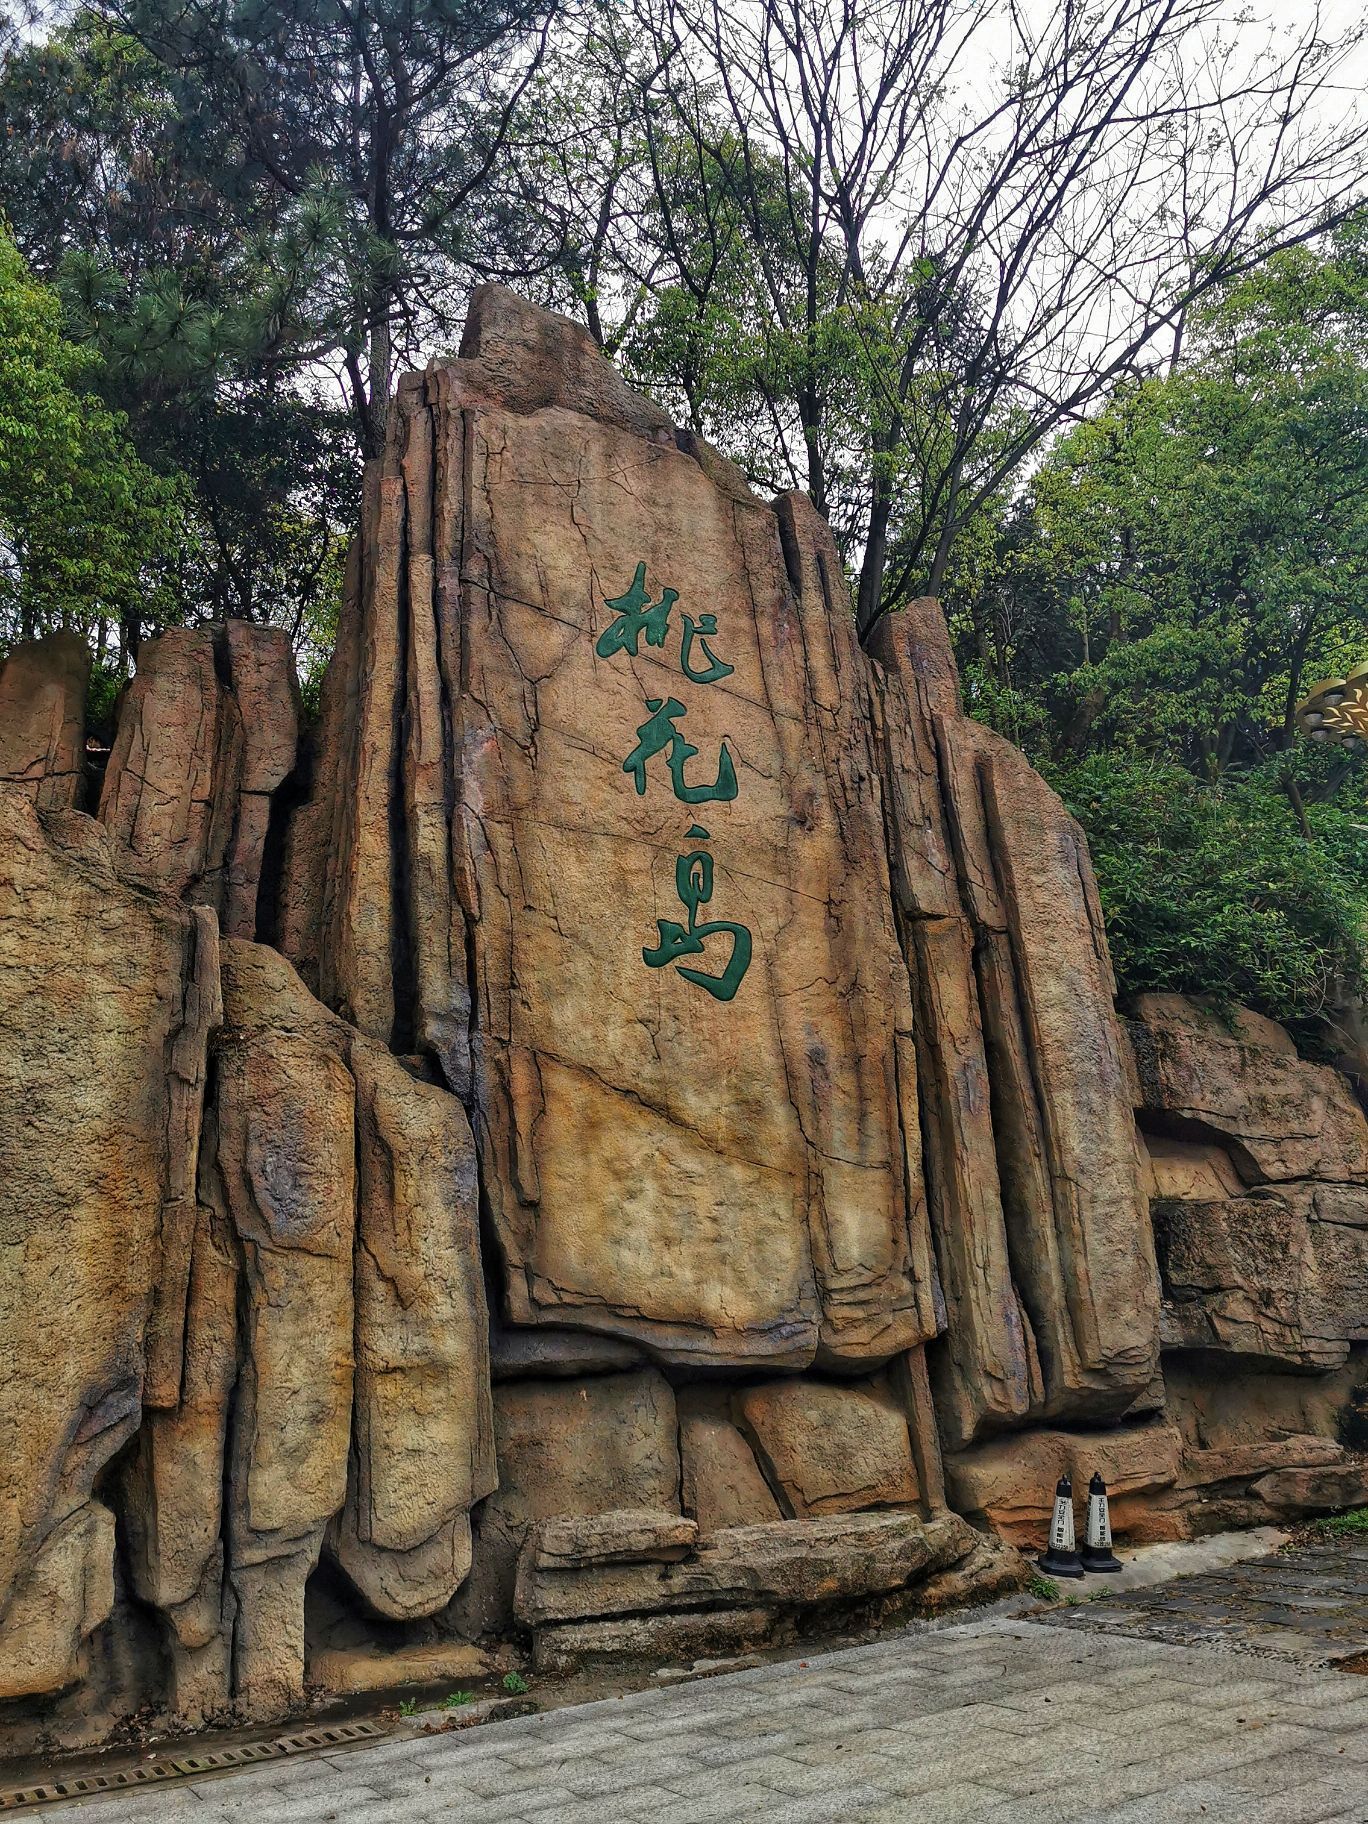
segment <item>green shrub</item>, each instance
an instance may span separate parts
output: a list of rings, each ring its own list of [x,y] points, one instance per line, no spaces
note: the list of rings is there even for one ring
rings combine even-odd
[[[1219,1003],[1247,1005],[1281,1022],[1314,1018],[1342,986],[1362,991],[1368,971],[1368,834],[1334,803],[1307,807],[1310,840],[1302,833],[1288,798],[1260,774],[1208,785],[1177,765],[1098,752],[1053,779],[1088,835],[1119,989],[1124,996],[1153,991],[1209,994]]]

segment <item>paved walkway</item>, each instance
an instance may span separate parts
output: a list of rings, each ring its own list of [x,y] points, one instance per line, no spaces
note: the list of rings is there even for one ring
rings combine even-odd
[[[74,1824],[333,1824],[762,1824],[1158,1824],[1368,1824],[1368,1678],[1267,1658],[1031,1622],[983,1621],[508,1722],[424,1737],[411,1735],[323,1758],[247,1770],[197,1784],[43,1808],[34,1818]]]
[[[1358,1535],[1335,1541],[1322,1541],[1203,1574],[1181,1577],[1169,1583],[1056,1612],[1049,1619],[1056,1625],[1111,1632],[1187,1645],[1220,1645],[1319,1665],[1368,1651],[1368,1536]]]

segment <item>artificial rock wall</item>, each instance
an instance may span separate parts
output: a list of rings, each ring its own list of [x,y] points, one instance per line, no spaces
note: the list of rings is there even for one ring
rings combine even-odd
[[[14,653],[0,670],[0,1187],[0,1747],[91,1737],[140,1708],[190,1721],[286,1714],[310,1696],[477,1675],[521,1652],[547,1673],[622,1654],[694,1656],[851,1616],[876,1620],[1012,1585],[1062,1467],[1109,1477],[1118,1531],[1159,1538],[1362,1500],[1368,1289],[1368,1125],[1345,1076],[1301,1061],[1279,1028],[1158,999],[1120,1020],[1083,836],[1016,749],[964,716],[939,608],[917,602],[857,648],[831,534],[799,495],[762,503],[727,463],[628,389],[577,328],[490,287],[476,294],[461,355],[400,383],[385,458],[372,469],[318,727],[305,734],[282,636],[245,625],[171,632],[144,649],[101,780],[88,777],[81,722],[86,656],[65,636]]]

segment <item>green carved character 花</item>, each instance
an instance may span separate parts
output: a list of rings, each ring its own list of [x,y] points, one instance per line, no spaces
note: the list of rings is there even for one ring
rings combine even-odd
[[[637,745],[622,763],[622,771],[634,774],[637,795],[646,794],[646,764],[657,754],[664,753],[676,797],[682,802],[692,804],[716,800],[726,802],[736,799],[738,787],[734,764],[725,740],[721,744],[717,778],[711,785],[686,783],[684,774],[685,764],[699,752],[675,725],[676,720],[687,713],[685,706],[675,698],[646,698],[646,707],[652,714],[637,730]]]

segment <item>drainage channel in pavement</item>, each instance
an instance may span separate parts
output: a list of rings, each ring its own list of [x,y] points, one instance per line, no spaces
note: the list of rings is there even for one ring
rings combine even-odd
[[[19,1787],[0,1789],[0,1811],[11,1811],[58,1800],[79,1798],[203,1774],[384,1736],[388,1731],[384,1725],[371,1721],[356,1721],[305,1730],[268,1741],[235,1745],[197,1754],[154,1760],[107,1772],[96,1772]]]

